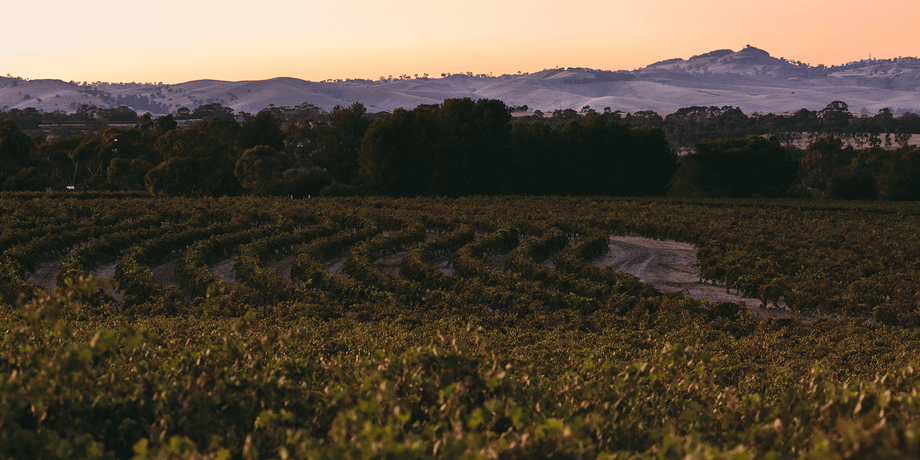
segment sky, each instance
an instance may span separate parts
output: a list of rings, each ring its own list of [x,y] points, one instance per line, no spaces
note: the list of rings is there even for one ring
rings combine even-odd
[[[813,64],[834,65],[874,57],[920,56],[920,39],[913,30],[920,22],[916,0],[552,0],[469,0],[448,3],[431,0],[221,0],[159,0],[150,2],[47,0],[40,2],[20,1],[4,6],[4,45],[0,47],[0,75],[81,81],[180,83],[200,79],[240,81],[287,77],[309,80],[344,79],[468,72],[498,75],[560,67],[584,67],[607,70],[633,70],[664,59],[684,58],[718,49],[740,50],[748,44],[768,51],[771,55]]]

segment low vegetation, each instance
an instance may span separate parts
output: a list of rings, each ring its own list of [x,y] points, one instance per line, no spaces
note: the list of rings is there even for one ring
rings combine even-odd
[[[920,380],[916,359],[920,345],[920,310],[915,298],[919,207],[912,203],[807,201],[618,199],[598,197],[338,198],[152,198],[142,195],[85,192],[67,195],[26,193],[0,195],[0,327],[4,332],[0,381],[0,455],[11,458],[807,458],[911,458],[920,454]],[[660,292],[630,276],[590,265],[612,234],[633,234],[696,243],[702,279],[790,309],[810,321],[751,317],[742,305],[706,302]],[[61,260],[60,286],[52,294],[28,281],[38,262]],[[236,253],[236,283],[226,284],[207,267]],[[157,285],[150,271],[170,259],[175,263],[179,285]],[[98,266],[114,261],[121,302],[110,296],[115,283],[90,276]],[[401,257],[399,276],[389,275],[377,262],[394,254]],[[268,261],[294,256],[290,275],[265,268]],[[344,275],[332,276],[324,264],[344,255]],[[485,263],[499,254],[506,260],[502,270]],[[453,263],[453,275],[437,268],[443,257]]]

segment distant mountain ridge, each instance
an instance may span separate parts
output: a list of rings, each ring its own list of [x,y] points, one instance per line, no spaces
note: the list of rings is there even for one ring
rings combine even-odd
[[[400,107],[410,109],[422,104],[437,104],[448,98],[466,97],[499,99],[508,104],[546,112],[560,109],[590,107],[599,111],[607,107],[625,112],[648,110],[666,114],[690,106],[733,106],[747,112],[793,112],[803,108],[817,110],[836,100],[847,102],[852,112],[873,114],[886,107],[897,113],[920,112],[920,59],[913,57],[863,60],[835,66],[812,65],[774,57],[762,49],[749,46],[737,52],[729,49],[716,50],[690,57],[664,60],[633,71],[613,71],[582,68],[552,69],[526,74],[496,76],[457,74],[435,78],[368,80],[349,80],[314,82],[284,77],[258,81],[238,81],[200,80],[168,85],[134,84],[99,84],[85,86],[59,80],[23,80],[0,76],[0,107],[3,111],[33,107],[44,112],[59,110],[72,113],[83,104],[105,108],[127,106],[140,113],[164,114],[215,102],[241,112],[255,113],[271,105],[294,107],[306,102],[329,111],[335,106],[361,102],[372,112],[391,111]]]

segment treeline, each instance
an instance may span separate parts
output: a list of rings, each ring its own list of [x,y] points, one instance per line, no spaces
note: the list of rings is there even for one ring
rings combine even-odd
[[[561,111],[549,117],[512,117],[513,109],[496,100],[464,98],[387,114],[368,114],[360,103],[326,112],[307,103],[294,108],[272,107],[252,116],[215,103],[154,119],[148,114],[139,116],[128,108],[106,109],[83,107],[71,116],[93,125],[98,118],[121,123],[54,137],[32,136],[20,126],[24,111],[9,112],[0,122],[0,190],[42,190],[69,187],[108,190],[142,190],[156,196],[288,195],[292,196],[378,194],[402,196],[495,194],[560,195],[663,195],[693,197],[812,197],[902,200],[920,199],[920,152],[908,144],[911,132],[920,132],[919,117],[909,114],[896,118],[885,110],[870,118],[853,118],[843,102],[836,101],[820,112],[800,111],[793,116],[744,114],[735,108],[687,108],[663,118],[650,112],[623,115],[615,112]],[[693,140],[692,148],[674,147]],[[795,146],[803,140],[809,142],[804,150]],[[689,152],[679,158],[673,151]]]
[[[452,99],[438,105],[422,105],[413,110],[399,110],[370,126],[361,144],[359,182],[380,193],[391,195],[545,194],[658,195],[665,193],[677,159],[669,149],[663,130],[644,127],[632,129],[622,123],[594,115],[551,126],[543,122],[511,123],[510,111],[500,100]]]
[[[34,137],[38,136],[51,137],[74,134],[82,131],[95,130],[110,124],[124,124],[137,123],[141,117],[135,110],[123,105],[110,108],[100,107],[85,104],[73,107],[74,111],[70,113],[63,110],[57,110],[49,112],[40,111],[32,107],[21,109],[14,108],[7,111],[0,111],[0,120],[11,119],[16,123],[17,127]],[[225,107],[218,103],[201,104],[193,109],[181,106],[172,117],[176,120],[202,120],[210,118],[217,118],[223,120],[242,120],[253,115],[243,111],[235,112],[231,107]],[[304,103],[296,107],[274,106],[265,109],[283,123],[298,121],[304,119],[327,120],[329,113],[309,103]]]
[[[646,126],[657,127],[664,130],[673,149],[685,152],[691,151],[696,144],[705,140],[728,139],[757,135],[775,137],[783,144],[807,144],[819,137],[833,134],[860,148],[883,146],[888,148],[907,145],[911,133],[920,133],[920,116],[909,112],[898,117],[888,108],[883,108],[874,116],[854,116],[845,102],[835,101],[820,110],[802,109],[792,114],[746,114],[736,107],[695,106],[680,109],[663,117],[654,111],[639,111],[634,113],[612,112],[608,106],[601,112],[605,117],[622,121],[631,127]],[[547,114],[538,111],[519,119],[528,121],[545,120],[552,124],[561,123],[596,112],[589,105],[578,111],[573,109],[557,110]]]
[[[247,194],[304,196],[378,193],[394,195],[564,194],[664,195],[677,160],[668,146],[663,130],[644,127],[632,129],[617,121],[591,116],[550,127],[547,123],[512,123],[511,111],[500,101],[466,99],[398,111],[376,120],[360,103],[337,108],[319,118],[302,118],[282,126],[282,120],[298,113],[270,108],[236,121],[231,110],[216,105],[198,107],[191,115],[208,109],[210,116],[179,129],[176,117],[169,115],[154,119],[148,114],[138,117],[133,127],[112,126],[49,139],[28,137],[12,119],[1,120],[0,180],[3,190],[38,190],[76,186],[110,190],[148,190],[152,195],[217,196]]]
[[[523,122],[540,121],[553,125],[564,123],[597,113],[611,120],[621,121],[631,127],[649,126],[663,129],[673,150],[683,153],[691,151],[696,144],[705,140],[738,138],[750,135],[760,135],[776,137],[784,144],[806,145],[819,137],[832,134],[859,148],[882,146],[888,148],[901,147],[909,143],[910,135],[920,133],[920,115],[909,112],[897,117],[889,108],[883,108],[873,116],[854,116],[845,102],[835,101],[820,110],[802,109],[792,114],[746,114],[736,107],[695,106],[683,108],[665,116],[650,110],[626,113],[606,107],[600,112],[586,105],[579,110],[567,109],[544,113],[538,110],[530,112],[527,106],[510,106],[509,110],[517,113],[513,121]],[[67,135],[109,124],[136,123],[140,116],[129,107],[100,108],[83,104],[72,113],[63,111],[41,112],[34,108],[12,109],[7,112],[0,111],[0,119],[12,118],[18,127],[32,135]],[[200,120],[211,118],[242,121],[253,114],[235,111],[218,103],[207,103],[192,109],[181,107],[173,115],[176,120]],[[326,121],[330,113],[307,102],[295,107],[273,106],[266,109],[283,125],[306,119]],[[385,112],[367,115],[375,119],[387,116]]]

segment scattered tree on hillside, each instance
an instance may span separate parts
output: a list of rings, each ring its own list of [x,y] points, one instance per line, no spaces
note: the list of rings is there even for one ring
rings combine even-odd
[[[234,110],[229,107],[224,107],[219,103],[218,102],[201,105],[192,110],[189,116],[190,119],[200,119],[202,120],[212,118],[225,121],[230,121],[234,120]]]

